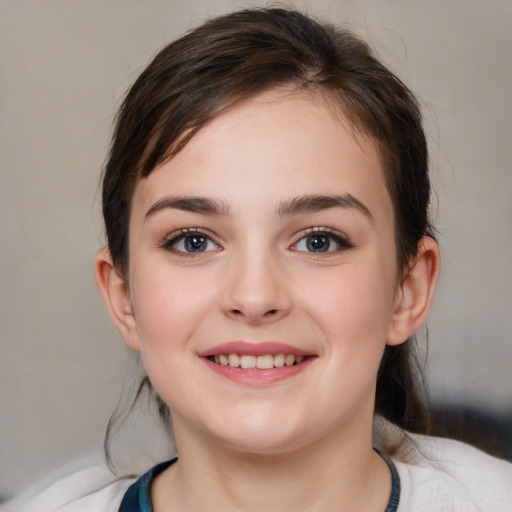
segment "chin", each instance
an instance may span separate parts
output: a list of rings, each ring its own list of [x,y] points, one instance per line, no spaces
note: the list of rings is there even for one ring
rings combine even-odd
[[[226,446],[232,450],[242,454],[261,455],[271,455],[282,454],[297,450],[301,447],[296,436],[294,439],[289,436],[276,436],[274,432],[261,433],[257,439],[248,435],[224,439]]]
[[[223,444],[236,451],[253,454],[273,454],[289,452],[299,448],[304,435],[303,429],[289,418],[267,416],[262,413],[253,417],[246,416],[241,418],[232,417],[227,428],[225,424],[211,433]]]

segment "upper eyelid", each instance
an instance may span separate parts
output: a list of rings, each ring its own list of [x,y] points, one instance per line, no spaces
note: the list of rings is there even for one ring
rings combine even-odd
[[[309,236],[313,234],[326,234],[341,238],[348,241],[350,237],[343,232],[332,228],[319,226],[315,226],[307,228],[301,230],[296,233],[293,238],[297,241],[304,237]]]
[[[180,228],[166,234],[161,240],[158,245],[162,247],[169,246],[186,236],[196,234],[202,235],[209,239],[213,242],[220,247],[223,247],[217,236],[209,230],[202,228],[197,227],[191,228]]]
[[[209,230],[205,228],[195,227],[179,228],[165,235],[164,239],[169,240],[175,239],[181,236],[185,236],[189,234],[200,234],[213,239],[217,238],[215,234],[214,234]]]

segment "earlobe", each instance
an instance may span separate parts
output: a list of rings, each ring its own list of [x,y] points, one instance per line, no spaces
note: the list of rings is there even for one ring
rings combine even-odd
[[[95,258],[95,279],[100,292],[106,304],[112,319],[116,327],[119,331],[128,346],[134,350],[139,350],[140,346],[138,340],[135,319],[133,314],[132,307],[127,285],[124,279],[118,272],[113,263],[109,249],[105,247],[98,251]]]
[[[440,256],[439,247],[436,241],[429,237],[424,237],[420,242],[417,253],[410,266],[407,273],[403,278],[397,291],[392,320],[387,339],[387,345],[398,345],[404,342],[418,331],[425,321],[431,306],[440,271]]]

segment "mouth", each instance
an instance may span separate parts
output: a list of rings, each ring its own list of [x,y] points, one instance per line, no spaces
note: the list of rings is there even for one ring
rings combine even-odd
[[[198,354],[216,374],[234,381],[240,384],[259,387],[273,384],[292,377],[302,372],[318,356],[295,347],[286,344],[271,342],[258,343],[236,342],[228,342]]]

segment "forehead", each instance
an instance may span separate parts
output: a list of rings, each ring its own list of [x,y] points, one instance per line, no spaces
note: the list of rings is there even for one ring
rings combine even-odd
[[[282,200],[284,196],[312,194],[352,193],[374,202],[379,196],[384,207],[390,200],[386,188],[380,157],[373,141],[358,133],[330,99],[320,94],[293,93],[288,90],[273,90],[238,104],[223,112],[200,130],[177,155],[155,169],[149,176],[138,183],[134,195],[134,209],[141,203],[147,208],[163,194],[204,195],[226,198],[231,203],[236,197],[248,200],[253,196],[264,195],[254,200]]]

